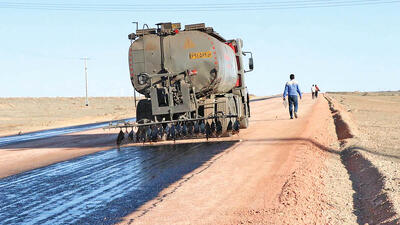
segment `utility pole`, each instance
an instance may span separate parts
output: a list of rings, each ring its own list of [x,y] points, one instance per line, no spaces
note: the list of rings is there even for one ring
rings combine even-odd
[[[79,59],[84,60],[84,64],[85,78],[86,90],[86,94],[85,105],[87,106],[89,105],[88,98],[88,81],[87,66],[87,60],[90,60],[90,58],[86,57],[82,58]]]

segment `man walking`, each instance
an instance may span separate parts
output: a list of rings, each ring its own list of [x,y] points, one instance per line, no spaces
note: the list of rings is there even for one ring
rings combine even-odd
[[[316,90],[315,85],[312,85],[311,89],[312,95],[312,99],[314,99]]]
[[[316,84],[314,85],[316,90],[315,92],[315,96],[317,99],[318,96],[318,92],[321,90],[319,88]]]
[[[298,102],[297,93],[299,96],[301,100],[302,96],[302,95],[300,91],[298,83],[294,80],[295,76],[294,74],[290,74],[290,81],[289,81],[286,83],[283,95],[283,99],[285,102],[286,98],[285,99],[286,95],[288,95],[289,109],[290,118],[293,119],[293,105],[294,107],[294,114],[295,118],[297,118]]]

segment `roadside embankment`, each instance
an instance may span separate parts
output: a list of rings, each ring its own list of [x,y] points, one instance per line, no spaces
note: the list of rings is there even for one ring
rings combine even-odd
[[[393,93],[384,92],[381,96],[379,93],[370,94],[366,93],[327,94],[326,98],[329,103],[331,112],[335,122],[337,135],[340,142],[342,151],[341,158],[350,176],[355,193],[353,197],[354,210],[359,224],[400,224],[399,214],[400,198],[400,143],[398,137],[399,133],[398,128],[400,124],[400,96]]]

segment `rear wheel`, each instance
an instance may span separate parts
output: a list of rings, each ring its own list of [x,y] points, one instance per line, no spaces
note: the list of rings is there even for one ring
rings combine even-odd
[[[146,121],[151,121],[154,119],[152,114],[152,110],[151,101],[146,99],[143,99],[138,102],[136,110],[136,119],[137,123],[142,123]]]
[[[217,113],[220,112],[222,112],[224,116],[229,115],[235,115],[237,114],[235,106],[235,101],[233,97],[224,97],[224,100],[226,100],[222,102],[217,104]],[[222,136],[228,136],[231,134],[227,132],[227,128],[230,121],[232,120],[232,124],[234,122],[233,119],[229,118],[220,118],[219,120],[221,121],[222,129]]]
[[[239,124],[240,122],[240,127],[241,129],[245,129],[248,128],[249,124],[249,119],[247,116],[245,117],[241,119],[240,118]]]
[[[239,120],[240,126],[241,129],[245,129],[248,128],[249,124],[250,109],[249,102],[249,96],[247,93],[246,99],[247,97],[247,102],[244,102],[242,103],[243,107],[244,116]]]

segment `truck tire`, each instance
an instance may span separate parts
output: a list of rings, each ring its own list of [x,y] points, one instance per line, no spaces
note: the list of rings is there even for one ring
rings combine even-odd
[[[136,119],[137,123],[142,123],[151,121],[154,119],[152,114],[152,110],[151,101],[146,99],[141,99],[143,100],[139,100],[136,110]]]
[[[240,129],[247,129],[249,125],[249,119],[250,113],[249,104],[247,103],[249,103],[248,99],[249,101],[249,97],[247,94],[246,98],[247,96],[247,102],[244,102],[240,104],[243,106],[243,110],[244,114],[243,117],[241,117],[239,121],[240,125]]]
[[[240,118],[239,124],[240,122],[240,129],[244,129],[248,128],[249,124],[249,119],[247,116],[245,117],[241,119]]]
[[[225,115],[233,115],[237,114],[233,97],[223,97],[218,100],[222,102],[217,104],[217,112],[222,112],[224,116]],[[229,118],[223,118],[221,119],[220,119],[222,126],[222,137],[226,137],[230,135],[229,131],[228,133],[227,130],[228,122],[232,120]],[[224,101],[221,101],[221,99],[224,99]]]

